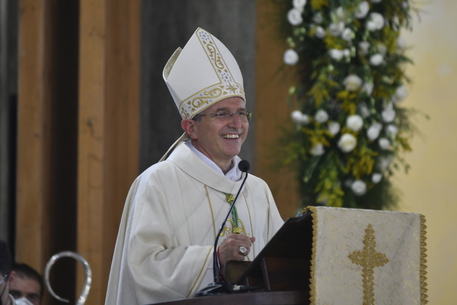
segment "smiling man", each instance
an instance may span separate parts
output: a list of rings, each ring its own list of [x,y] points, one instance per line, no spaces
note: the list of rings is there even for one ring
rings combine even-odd
[[[198,28],[183,49],[178,48],[164,67],[163,76],[181,116],[184,133],[172,146],[160,161],[149,168],[136,179],[128,194],[120,226],[112,263],[105,304],[148,304],[189,298],[213,281],[213,247],[220,225],[224,220],[231,202],[241,186],[245,176],[238,167],[240,160],[238,155],[248,134],[251,113],[247,108],[241,72],[232,54],[219,40],[203,29]],[[283,223],[267,184],[255,175],[249,175],[230,217],[226,220],[217,249],[220,265],[230,261],[252,260],[270,240]]]

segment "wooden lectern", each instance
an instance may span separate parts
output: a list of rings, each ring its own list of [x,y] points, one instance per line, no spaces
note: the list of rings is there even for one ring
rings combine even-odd
[[[224,305],[261,304],[309,304],[309,282],[312,235],[312,222],[310,211],[299,217],[289,218],[275,235],[259,254],[253,262],[228,262],[223,270],[224,278],[229,282],[252,287],[251,292],[244,292],[222,295],[193,298],[163,303],[169,305],[190,305],[197,304],[201,305],[212,304]]]
[[[310,207],[300,216],[287,219],[281,228],[252,262],[228,262],[223,271],[226,280],[239,286],[250,292],[237,292],[230,294],[200,297],[164,303],[160,304],[219,304],[309,304],[313,305],[328,304],[350,305],[355,304],[427,304],[425,222],[425,217],[419,214],[396,212],[324,207]]]

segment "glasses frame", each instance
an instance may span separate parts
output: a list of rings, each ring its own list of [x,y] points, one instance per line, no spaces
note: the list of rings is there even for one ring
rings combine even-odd
[[[221,111],[213,113],[201,113],[196,116],[204,116],[206,115],[210,117],[215,118],[219,120],[227,120],[231,119],[235,114],[241,120],[245,118],[248,122],[252,119],[253,114],[252,111],[246,110],[243,116],[240,113],[245,111],[227,112],[229,111]],[[224,115],[228,115],[228,117],[226,116]]]
[[[8,275],[3,275],[3,279],[0,280],[0,284],[1,284],[7,280],[8,279]]]

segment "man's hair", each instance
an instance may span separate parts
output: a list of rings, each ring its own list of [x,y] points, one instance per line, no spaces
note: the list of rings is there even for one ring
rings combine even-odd
[[[2,276],[9,275],[12,269],[12,260],[10,251],[8,245],[4,240],[0,240],[0,272]]]
[[[15,276],[22,278],[26,277],[27,278],[37,281],[40,285],[40,299],[43,295],[44,289],[44,284],[42,276],[34,269],[28,265],[24,263],[14,263],[12,269],[14,272],[15,270]]]

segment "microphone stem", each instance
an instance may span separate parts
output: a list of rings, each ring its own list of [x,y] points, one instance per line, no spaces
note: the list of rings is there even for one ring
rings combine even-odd
[[[226,217],[225,217],[216,237],[216,238],[213,251],[213,270],[214,282],[219,284],[220,280],[219,263],[217,252],[217,247],[218,241],[226,222],[230,215],[232,210],[243,187],[248,176],[248,172],[246,170],[246,175],[231,205],[230,206],[229,210]]]

